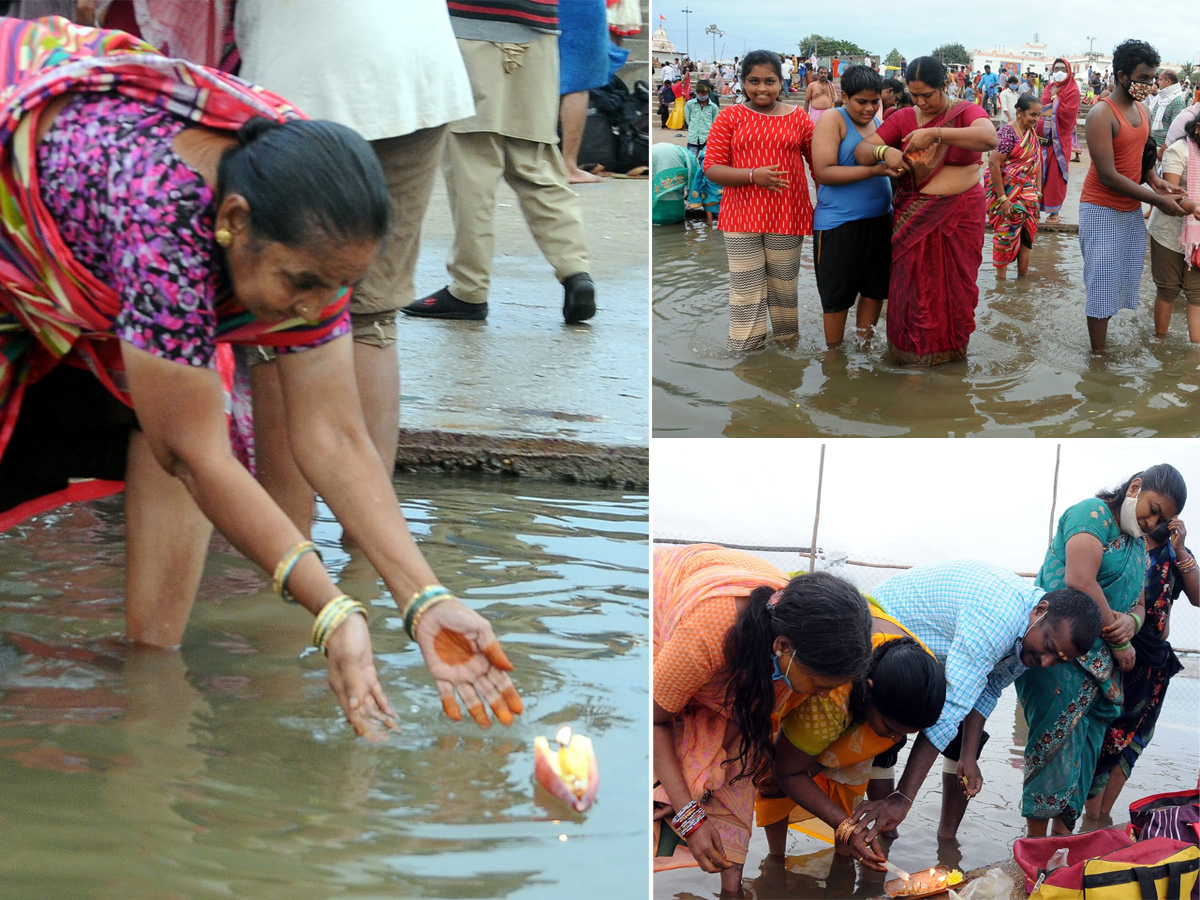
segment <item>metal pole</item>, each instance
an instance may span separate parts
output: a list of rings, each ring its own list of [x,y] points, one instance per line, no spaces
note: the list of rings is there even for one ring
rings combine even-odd
[[[825,445],[823,442],[821,446],[819,469],[818,488],[812,540],[810,545],[809,562],[809,573],[815,571],[815,559],[820,511],[822,487],[823,483],[823,467],[825,451]]]
[[[691,11],[689,7],[685,6],[681,11],[685,13],[685,56],[690,59],[690,17]]]
[[[1056,458],[1054,474],[1053,491],[1048,536],[1048,546],[1053,540],[1055,525],[1055,517],[1058,479],[1061,456],[1061,443],[1058,443],[1056,451]]]

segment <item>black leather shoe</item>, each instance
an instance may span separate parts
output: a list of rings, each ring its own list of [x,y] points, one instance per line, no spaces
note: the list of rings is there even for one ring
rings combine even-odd
[[[566,324],[575,324],[583,322],[593,317],[596,311],[595,302],[595,286],[589,274],[585,272],[570,276],[563,282],[564,292],[563,314]]]
[[[448,287],[444,288],[424,298],[417,300],[400,310],[407,315],[440,319],[481,320],[486,319],[488,308],[487,303],[468,303],[453,296]]]

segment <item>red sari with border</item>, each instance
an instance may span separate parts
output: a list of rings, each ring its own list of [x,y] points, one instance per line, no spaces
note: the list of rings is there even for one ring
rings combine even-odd
[[[1049,82],[1043,92],[1041,99],[1043,110],[1050,113],[1040,122],[1043,135],[1050,138],[1049,144],[1043,148],[1043,167],[1044,179],[1042,207],[1049,214],[1058,213],[1064,204],[1067,192],[1069,169],[1081,100],[1080,90],[1075,80],[1072,65],[1061,59],[1056,59],[1066,64],[1068,76],[1055,95],[1051,89],[1054,82]]]
[[[916,154],[905,149],[907,138],[902,144],[909,170],[899,179],[893,197],[893,242],[886,329],[890,353],[899,364],[929,366],[966,357],[969,338],[975,327],[974,313],[978,300],[977,277],[982,258],[985,224],[984,188],[978,184],[960,195],[929,195],[921,191],[944,166],[950,147],[938,143]],[[972,104],[956,100],[942,114],[921,127],[960,127],[959,120]]]

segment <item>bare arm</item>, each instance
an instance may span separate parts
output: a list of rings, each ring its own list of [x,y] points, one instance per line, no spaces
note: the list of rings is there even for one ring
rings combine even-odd
[[[1004,182],[1002,170],[1003,163],[1007,161],[1008,155],[994,149],[989,155],[989,167],[993,189],[997,195],[1003,197],[1003,202],[1008,202],[1007,187]]]
[[[149,446],[160,467],[183,483],[203,513],[238,550],[268,572],[303,538],[293,523],[232,454],[228,439],[220,376],[214,371],[164,360],[124,342],[121,347],[134,406]],[[374,721],[394,716],[374,669],[369,633],[364,618],[353,614],[334,633],[328,643],[330,683],[349,721],[359,734],[375,733]],[[340,593],[314,554],[306,554],[296,566],[287,586],[298,602],[315,614]]]
[[[1064,585],[1081,591],[1089,595],[1096,604],[1101,614],[1103,627],[1114,623],[1115,616],[1110,607],[1097,580],[1097,576],[1102,560],[1103,546],[1098,538],[1093,535],[1079,532],[1068,539],[1065,546],[1066,557],[1065,564]]]
[[[1181,215],[1178,201],[1173,199],[1174,195],[1164,196],[1135,182],[1116,171],[1113,147],[1113,140],[1117,122],[1108,103],[1100,103],[1093,108],[1086,119],[1086,134],[1088,150],[1099,181],[1107,188],[1117,193],[1157,207],[1171,215]],[[1144,107],[1140,114],[1146,115]]]
[[[307,481],[322,497],[383,578],[399,608],[404,609],[413,595],[438,581],[410,533],[389,478],[371,440],[362,416],[354,375],[352,341],[348,335],[300,353],[282,354],[279,361],[289,439],[294,457]],[[483,706],[484,700],[506,726],[522,711],[522,704],[506,672],[512,668],[486,619],[453,598],[431,606],[421,616],[415,636],[442,700],[445,713],[454,721],[462,717],[453,695],[456,690],[481,728],[491,725]]]
[[[995,149],[998,143],[996,131],[990,120],[986,118],[979,118],[966,127],[938,127],[917,129],[912,134],[908,148],[914,152],[923,150],[939,141],[942,143],[970,151],[986,152]]]
[[[882,146],[884,142],[876,133],[872,133],[861,141],[855,148],[854,153],[855,162],[861,166],[873,168],[878,165],[873,156],[874,148]],[[885,155],[884,163],[885,170],[882,174],[899,174],[903,169],[904,163],[902,151],[896,148],[889,147]]]
[[[691,797],[674,744],[673,722],[676,715],[653,703],[653,756],[654,776],[667,794],[673,811],[677,813],[695,798]],[[687,836],[688,848],[703,871],[715,873],[734,865],[725,858],[719,835],[712,823],[706,820]]]

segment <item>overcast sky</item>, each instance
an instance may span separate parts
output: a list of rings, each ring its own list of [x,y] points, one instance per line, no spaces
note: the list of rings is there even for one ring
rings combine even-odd
[[[827,440],[818,546],[847,551],[855,558],[916,564],[963,557],[979,558],[1019,571],[1037,571],[1048,541],[1056,446],[1055,440],[876,439]],[[820,440],[683,440],[655,439],[651,455],[651,523],[653,536],[768,545],[808,546],[813,532]],[[1189,531],[1188,544],[1200,551],[1200,448],[1195,441],[1064,440],[1055,519],[1069,506],[1107,487],[1116,487],[1135,472],[1162,461],[1179,468],[1193,495],[1181,516]]]
[[[1009,47],[1015,50],[1038,34],[1051,56],[1086,52],[1090,46],[1086,36],[1095,36],[1094,49],[1109,54],[1115,45],[1132,36],[1152,43],[1166,62],[1194,62],[1200,50],[1200,17],[1183,12],[1189,5],[1177,6],[1175,14],[1159,15],[1159,7],[1100,0],[1088,3],[1040,3],[1033,6],[984,4],[936,7],[940,13],[914,12],[908,7],[867,6],[855,12],[839,4],[793,4],[750,1],[731,3],[726,0],[694,0],[690,2],[652,0],[652,29],[663,23],[680,55],[685,51],[685,20],[691,23],[687,34],[694,59],[711,59],[714,39],[704,31],[712,23],[726,33],[716,39],[716,53],[724,59],[753,49],[796,50],[799,39],[814,33],[854,42],[873,54],[886,55],[894,46],[910,61],[944,43],[959,42],[969,50]],[[686,7],[693,11],[688,17],[681,11]]]

